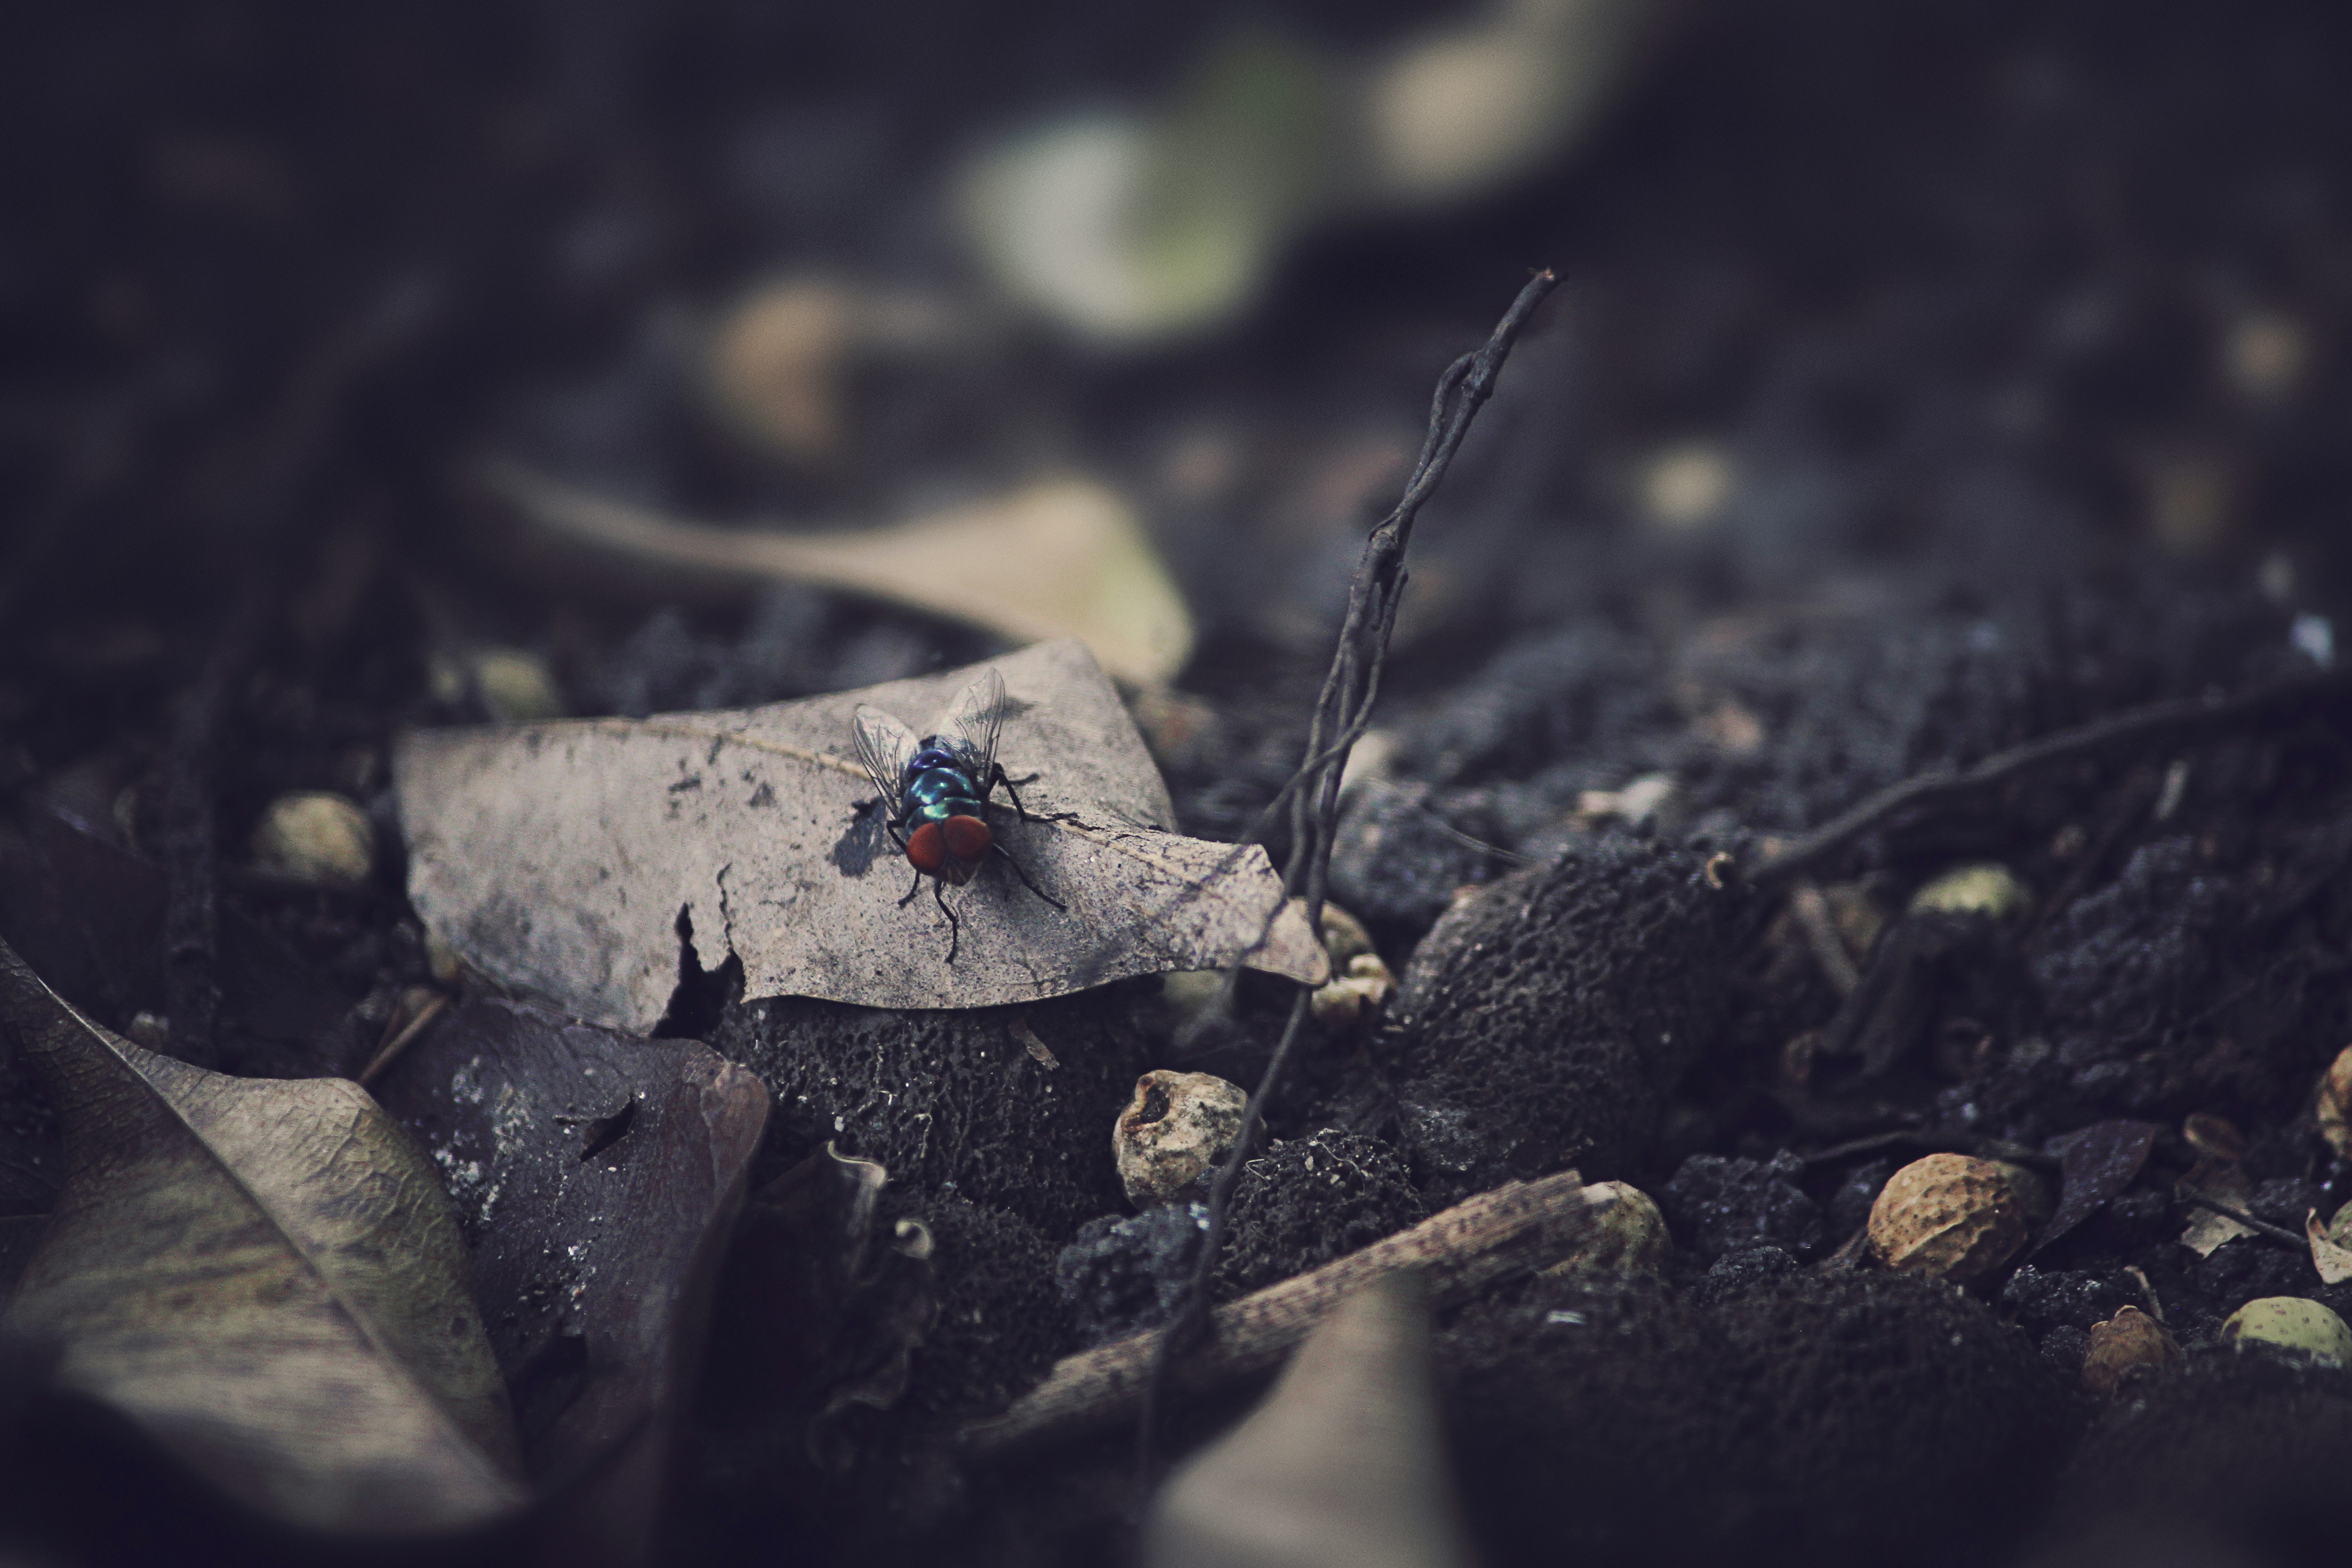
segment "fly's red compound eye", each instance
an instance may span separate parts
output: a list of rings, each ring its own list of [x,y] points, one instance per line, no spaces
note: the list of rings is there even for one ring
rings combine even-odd
[[[991,830],[983,821],[975,816],[960,815],[949,817],[940,827],[948,852],[960,860],[968,861],[977,860],[986,854],[992,841]]]
[[[907,858],[917,870],[935,875],[947,864],[951,842],[943,835],[940,823],[927,822],[915,828],[907,840]]]

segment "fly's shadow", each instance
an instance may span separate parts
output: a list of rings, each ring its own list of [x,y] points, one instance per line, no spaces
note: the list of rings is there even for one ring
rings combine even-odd
[[[866,877],[878,857],[898,853],[887,832],[887,806],[878,797],[860,803],[848,826],[831,850],[830,859],[845,877],[856,879]]]

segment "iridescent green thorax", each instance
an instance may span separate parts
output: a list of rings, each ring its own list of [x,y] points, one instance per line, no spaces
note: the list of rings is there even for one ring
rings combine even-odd
[[[908,825],[942,821],[952,816],[983,816],[982,803],[971,781],[961,770],[945,767],[934,767],[916,773],[907,783],[903,795],[903,810]]]

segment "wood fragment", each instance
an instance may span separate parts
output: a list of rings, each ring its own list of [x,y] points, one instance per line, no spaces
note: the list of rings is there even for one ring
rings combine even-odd
[[[1434,1308],[1464,1302],[1494,1282],[1557,1263],[1583,1240],[1616,1196],[1569,1172],[1527,1183],[1514,1183],[1477,1195],[1382,1242],[1214,1310],[1211,1340],[1168,1369],[1168,1391],[1201,1393],[1271,1368],[1343,1299],[1372,1281],[1402,1269],[1419,1272]],[[962,1445],[976,1458],[997,1459],[1109,1426],[1139,1414],[1163,1331],[1144,1331],[1063,1359],[1045,1381],[1000,1415],[964,1428]]]

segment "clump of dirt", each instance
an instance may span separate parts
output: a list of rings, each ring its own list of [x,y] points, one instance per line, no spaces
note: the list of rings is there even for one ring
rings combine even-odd
[[[2071,1396],[2026,1337],[1961,1292],[1906,1276],[1799,1270],[1784,1252],[1760,1248],[1726,1258],[1735,1274],[1756,1263],[1756,1278],[1685,1298],[1659,1281],[1586,1275],[1529,1280],[1465,1311],[1439,1341],[1457,1470],[1482,1552],[1493,1563],[1862,1563],[1899,1549],[1906,1561],[1948,1563],[1990,1562],[2032,1521],[2074,1424]]]
[[[2342,1479],[2352,1461],[2352,1373],[2284,1355],[2215,1345],[2154,1372],[2135,1374],[2094,1426],[2064,1474],[2053,1510],[2053,1546],[2035,1562],[2103,1564],[2121,1561],[2124,1543],[2187,1538],[2210,1543],[2202,1561],[2320,1564],[2343,1558]]]
[[[1087,1217],[1125,1206],[1109,1148],[1112,1127],[1139,1073],[1152,1064],[1134,1018],[1136,988],[1115,986],[1013,1009],[898,1013],[795,998],[731,1005],[709,1037],[713,1048],[757,1072],[776,1098],[767,1158],[787,1163],[825,1145],[882,1163],[898,1184],[1003,1208],[1034,1226],[1052,1243],[1066,1239]],[[1047,1067],[1012,1031],[1017,1018],[1043,1042],[1057,1065]]]
[[[1722,1343],[1720,1395],[1739,1442],[1729,1489],[1741,1497],[1740,1560],[1837,1563],[1883,1561],[1891,1548],[1915,1563],[1976,1563],[1990,1560],[2037,1517],[2051,1475],[2077,1424],[2067,1387],[2022,1332],[2001,1323],[1983,1304],[1950,1287],[1906,1275],[1815,1270],[1727,1302],[1715,1315]]]
[[[1086,1223],[1053,1261],[1051,1276],[1083,1344],[1099,1343],[1166,1322],[1173,1316],[1192,1277],[1208,1217],[1204,1205],[1160,1205],[1136,1216],[1105,1215]]]
[[[1705,1561],[1728,1542],[1736,1521],[1719,1510],[1720,1489],[1693,1487],[1692,1478],[1723,1475],[1733,1451],[1733,1435],[1722,1417],[1722,1342],[1709,1317],[1658,1281],[1615,1276],[1577,1275],[1524,1280],[1463,1311],[1435,1342],[1444,1380],[1449,1452],[1481,1559],[1500,1568],[1572,1562],[1587,1568]]]
[[[995,1413],[1041,1379],[1055,1360],[1076,1345],[1076,1325],[1053,1286],[1054,1249],[1035,1227],[1006,1209],[983,1205],[955,1195],[908,1195],[885,1200],[882,1212],[921,1220],[932,1237],[931,1261],[937,1287],[938,1316],[913,1362],[913,1375],[903,1407],[917,1426],[929,1427]]]
[[[1223,1299],[1241,1295],[1332,1261],[1421,1221],[1429,1212],[1403,1159],[1388,1145],[1366,1136],[1325,1128],[1304,1139],[1276,1143],[1247,1165],[1234,1196],[1226,1250],[1221,1260],[1216,1289]]]
[[[1664,1095],[1723,1026],[1740,896],[1710,876],[1705,855],[1622,837],[1596,837],[1563,853],[1554,864],[1510,876],[1448,913],[1417,950],[1401,989],[1393,1079],[1405,1142],[1422,1188],[1439,1205],[1502,1182],[1574,1166],[1596,1180],[1624,1173],[1653,1142]]]
[[[1702,1154],[1689,1157],[1656,1195],[1661,1209],[1677,1235],[1699,1258],[1713,1260],[1738,1250],[1759,1247],[1777,1247],[1802,1258],[1819,1252],[1825,1237],[1822,1210],[1797,1184],[1804,1173],[1803,1162],[1784,1150],[1767,1161]]]

